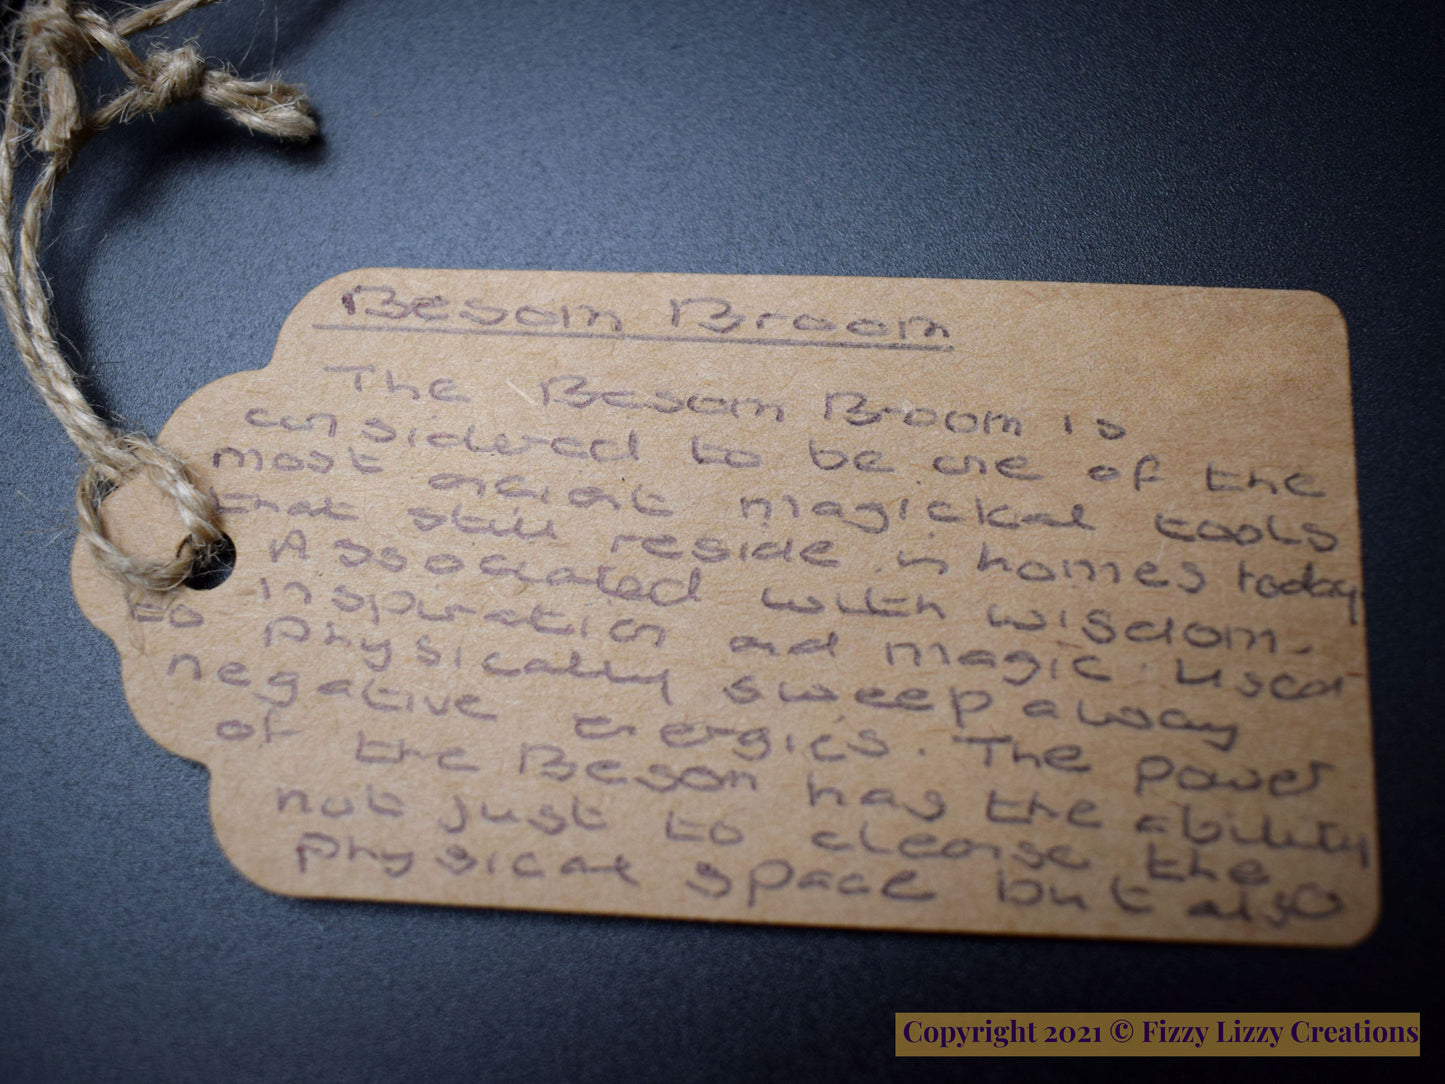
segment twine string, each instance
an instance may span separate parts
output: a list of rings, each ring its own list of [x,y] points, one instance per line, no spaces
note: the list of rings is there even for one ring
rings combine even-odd
[[[126,40],[217,0],[162,0],[113,19],[68,0],[32,0],[18,15],[7,54],[11,77],[0,149],[0,306],[34,385],[86,463],[76,489],[78,530],[100,565],[132,589],[161,595],[177,588],[215,553],[224,536],[216,503],[191,480],[181,459],[142,433],[117,431],[97,413],[77,386],[77,375],[58,345],[45,277],[39,266],[43,226],[57,186],[81,148],[100,130],[192,100],[203,101],[255,132],[287,140],[307,140],[317,129],[301,89],[275,80],[247,80],[224,68],[211,68],[191,41],[175,48],[154,47],[141,58]],[[144,475],[174,502],[186,533],[173,559],[156,561],[129,556],[108,538],[99,508],[105,495],[136,475]],[[128,85],[91,109],[79,81],[84,64],[103,54],[112,58]],[[40,160],[38,176],[20,214],[16,246],[15,173],[20,161],[31,154]]]

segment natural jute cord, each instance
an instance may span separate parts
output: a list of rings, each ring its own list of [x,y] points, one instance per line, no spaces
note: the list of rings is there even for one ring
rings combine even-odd
[[[306,140],[317,131],[301,89],[272,80],[250,82],[226,70],[209,68],[192,42],[175,49],[154,48],[141,59],[125,39],[160,26],[216,0],[165,0],[112,19],[66,0],[32,1],[18,14],[7,54],[11,74],[0,163],[0,210],[6,227],[0,233],[0,305],[33,382],[86,461],[76,494],[80,536],[88,543],[99,563],[133,589],[160,594],[179,587],[198,564],[204,565],[224,537],[216,505],[188,475],[181,460],[143,434],[119,432],[99,416],[77,387],[76,374],[57,345],[47,288],[38,263],[43,225],[57,185],[86,141],[106,127],[194,99],[209,103],[251,130],[289,140]],[[130,557],[107,538],[99,509],[101,499],[127,479],[143,473],[174,501],[187,534],[173,559],[158,562]],[[130,85],[91,110],[85,102],[78,77],[83,64],[104,52],[113,58]],[[40,160],[39,175],[21,213],[16,249],[14,176],[28,143]]]

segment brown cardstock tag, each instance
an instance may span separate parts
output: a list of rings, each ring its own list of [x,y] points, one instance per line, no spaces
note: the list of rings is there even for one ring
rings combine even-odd
[[[118,645],[129,703],[151,737],[212,771],[211,814],[225,853],[255,883],[285,894],[724,920],[928,930],[1340,945],[1365,937],[1378,914],[1377,849],[1347,348],[1343,318],[1325,297],[1299,292],[965,281],[369,269],[337,277],[309,293],[285,322],[270,366],[220,379],[187,399],[160,435],[218,501],[239,556],[227,582],[159,605],[131,600],[78,548],[72,574],[83,612]],[[126,486],[105,504],[112,530],[134,547],[172,548],[180,529],[140,486]]]

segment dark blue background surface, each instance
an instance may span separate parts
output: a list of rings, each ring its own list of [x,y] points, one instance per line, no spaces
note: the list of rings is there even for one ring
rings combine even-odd
[[[155,746],[129,716],[112,647],[76,610],[68,580],[75,457],[6,346],[0,366],[0,1078],[184,1080],[874,1078],[926,1069],[892,1060],[892,1013],[902,1010],[1417,1010],[1438,970],[1442,585],[1441,113],[1442,26],[1438,4],[719,2],[508,3],[232,0],[180,24],[209,54],[256,73],[273,64],[310,88],[325,135],[312,149],[277,149],[192,106],[98,137],[63,186],[46,257],[61,327],[85,358],[95,401],[153,433],[192,390],[230,372],[265,365],[289,308],[323,278],[366,265],[961,277],[1314,289],[1333,297],[1350,323],[1384,864],[1384,918],[1375,936],[1355,950],[1312,951],[814,931],[286,900],[251,886],[222,857],[209,826],[206,771]],[[1069,1079],[1062,1062],[972,1069]]]

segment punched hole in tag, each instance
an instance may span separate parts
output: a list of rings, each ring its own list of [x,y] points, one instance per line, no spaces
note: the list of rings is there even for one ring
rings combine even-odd
[[[219,540],[206,551],[195,556],[191,572],[183,582],[184,587],[197,591],[211,591],[223,585],[235,570],[237,555],[235,544],[229,534],[223,534]]]
[[[186,532],[172,500],[143,475],[139,475],[101,493],[100,511],[108,537],[126,552],[139,557],[161,560],[180,555],[187,543]],[[223,533],[215,543],[193,556],[190,572],[182,582],[183,587],[196,591],[211,591],[226,583],[235,569],[238,549],[230,535]]]

